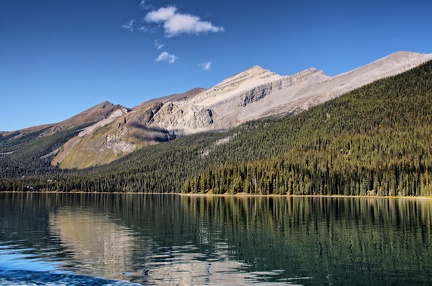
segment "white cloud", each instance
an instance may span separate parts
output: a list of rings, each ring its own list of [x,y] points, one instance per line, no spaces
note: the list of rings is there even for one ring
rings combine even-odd
[[[166,44],[162,44],[162,41],[158,39],[154,41],[155,45],[155,46],[157,49],[158,50],[162,49],[165,45]]]
[[[193,15],[187,14],[178,13],[177,8],[172,6],[167,7],[163,8],[149,12],[145,17],[145,21],[152,23],[163,23],[164,30],[167,36],[170,37],[176,36],[182,34],[196,34],[210,32],[223,32],[225,28],[215,26],[209,22],[205,21],[201,21],[199,17]]]
[[[212,62],[207,62],[203,63],[200,63],[199,66],[203,69],[201,70],[207,71],[211,69]]]
[[[167,62],[171,64],[175,63],[175,62],[178,58],[174,55],[167,52],[162,52],[156,59],[156,61],[161,62],[159,61]]]
[[[161,8],[157,10],[149,12],[145,17],[145,20],[148,22],[155,22],[155,23],[168,21],[171,18],[175,15],[177,8],[172,6],[169,6],[165,8]]]
[[[123,28],[130,31],[131,33],[134,29],[135,24],[135,20],[133,19],[131,20],[127,23],[123,25],[122,24],[122,28]]]

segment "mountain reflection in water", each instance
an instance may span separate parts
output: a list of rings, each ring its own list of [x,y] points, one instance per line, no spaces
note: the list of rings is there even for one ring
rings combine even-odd
[[[130,281],[146,285],[160,284],[167,285],[243,285],[256,283],[313,285],[334,284],[378,285],[387,284],[429,284],[432,271],[428,266],[432,261],[431,244],[432,202],[427,200],[349,198],[235,197],[201,197],[170,195],[72,194],[0,194],[0,282],[9,279],[4,271],[41,271],[53,277],[59,272],[88,276]]]
[[[112,221],[108,216],[100,214],[95,214],[84,211],[78,212],[68,208],[63,208],[49,214],[50,231],[61,243],[62,246],[67,250],[69,257],[74,263],[69,262],[69,267],[73,267],[74,271],[83,274],[88,274],[95,275],[111,279],[117,279],[122,278],[120,274],[127,271],[133,243],[133,236],[129,229]]]
[[[61,241],[62,246],[66,249],[69,256],[68,262],[61,266],[72,270],[76,273],[103,277],[107,279],[124,279],[134,276],[145,276],[146,283],[151,283],[190,285],[200,285],[208,283],[224,284],[228,282],[234,285],[242,285],[246,275],[238,275],[238,271],[244,266],[242,263],[229,260],[227,251],[228,245],[222,242],[214,244],[215,251],[209,259],[191,242],[187,245],[167,247],[158,247],[151,239],[140,235],[140,241],[134,241],[135,236],[132,230],[118,224],[107,216],[84,211],[78,212],[68,208],[62,208],[49,215],[51,233]],[[132,258],[133,253],[145,253],[141,260],[147,260],[146,268],[131,272],[129,271],[134,267]],[[260,274],[264,277],[270,275],[275,276],[280,272],[269,272]],[[253,273],[247,276],[252,280],[260,275]],[[201,228],[198,232],[205,233],[205,229]],[[140,245],[138,250],[135,245]]]

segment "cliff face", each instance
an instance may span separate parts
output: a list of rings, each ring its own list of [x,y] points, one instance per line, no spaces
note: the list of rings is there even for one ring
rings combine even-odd
[[[104,102],[60,123],[48,127],[41,136],[47,136],[63,130],[85,124],[90,125],[57,150],[57,154],[51,164],[65,168],[83,168],[107,163],[145,146],[165,142],[174,138],[198,132],[229,129],[248,121],[270,116],[302,111],[379,79],[400,73],[432,59],[432,54],[420,54],[405,52],[398,52],[359,68],[333,77],[326,76],[322,71],[311,68],[290,76],[282,76],[256,66],[234,75],[208,89],[197,88],[186,92],[148,101],[130,109]]]
[[[213,103],[225,100],[237,94],[254,88],[255,87],[275,81],[284,77],[261,68],[260,66],[255,66],[249,69],[248,69],[243,72],[236,74],[221,82],[208,90],[203,92],[199,94],[192,100],[193,104],[200,105],[212,105]]]
[[[291,86],[302,83],[302,82],[307,81],[310,76],[318,74],[322,74],[322,71],[318,71],[314,68],[311,68],[299,73],[292,76],[282,77],[282,78],[256,87],[241,94],[240,95],[241,101],[240,106],[245,107],[247,104],[258,101],[262,99],[266,96],[275,92],[283,90]]]
[[[320,71],[311,68],[291,76],[281,76],[257,66],[255,66],[243,72],[235,75],[234,75],[211,88],[200,93],[189,100],[180,102],[178,101],[172,101],[162,107],[160,112],[155,115],[155,121],[151,124],[166,129],[175,134],[189,134],[202,131],[225,129],[231,128],[245,122],[241,114],[248,114],[255,109],[254,103],[259,102],[277,92],[285,90],[290,87],[299,85],[319,77],[322,80],[329,78]]]

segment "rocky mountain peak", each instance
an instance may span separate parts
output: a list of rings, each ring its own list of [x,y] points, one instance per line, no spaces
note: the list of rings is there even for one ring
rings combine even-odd
[[[61,122],[56,124],[40,135],[42,136],[46,136],[50,135],[82,125],[85,125],[90,123],[94,123],[109,117],[110,115],[118,109],[122,109],[123,107],[119,105],[115,105],[108,101],[103,102],[98,104],[72,117]]]
[[[262,68],[262,67],[258,65],[254,65],[256,66],[253,66],[247,69],[242,72],[236,74],[233,76],[238,75],[245,73],[253,74],[256,73],[261,73],[267,71],[267,70]]]
[[[278,76],[278,75],[272,72],[257,65],[256,65],[242,72],[235,74],[227,79],[221,82],[219,85],[223,85],[227,83],[246,80],[251,79],[263,79],[271,77]]]
[[[264,69],[259,66],[254,66],[240,73],[234,75],[224,80],[218,84],[207,90],[201,93],[195,97],[193,103],[199,105],[210,105],[215,102],[228,98],[234,95],[264,84],[266,84],[277,80],[283,78],[283,76],[278,75],[268,70]]]
[[[399,51],[382,58],[382,60],[394,60],[398,61],[399,60],[417,58],[422,57],[425,55],[423,54],[406,51]]]
[[[289,77],[291,78],[293,83],[304,80],[305,79],[312,75],[317,74],[323,74],[323,71],[317,69],[313,67],[307,69],[297,73]]]
[[[108,101],[103,101],[105,102],[102,102],[96,105],[89,109],[87,110],[102,109],[109,108],[114,106],[114,104],[112,104],[112,103]]]

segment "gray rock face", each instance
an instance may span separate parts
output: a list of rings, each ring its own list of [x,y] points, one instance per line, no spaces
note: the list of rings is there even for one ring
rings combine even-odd
[[[162,108],[159,113],[155,115],[154,125],[169,130],[176,130],[186,134],[217,129],[227,129],[238,125],[250,120],[258,119],[267,116],[299,111],[304,110],[357,88],[376,80],[397,74],[432,59],[432,54],[419,54],[407,52],[398,52],[357,69],[332,77],[328,77],[321,71],[311,68],[290,76],[281,76],[256,66],[234,75],[211,88],[199,93],[185,101],[172,101],[169,108],[171,112]]]
[[[177,129],[180,127],[191,129],[207,128],[213,124],[213,116],[214,112],[212,109],[198,106],[194,105],[178,105],[174,103],[170,102],[162,107],[160,111],[155,115],[154,120],[152,125],[155,125],[162,128],[171,129]]]
[[[148,124],[152,124],[154,121],[154,117],[159,111],[162,108],[163,104],[164,103],[158,102],[154,104],[150,107],[150,108],[143,112],[142,115],[137,118],[137,120],[139,123],[147,125]]]
[[[244,107],[248,104],[254,102],[258,101],[262,99],[266,96],[275,92],[283,90],[293,85],[298,84],[306,80],[310,76],[314,74],[318,73],[322,74],[322,71],[318,71],[314,68],[311,68],[296,74],[292,76],[287,76],[272,82],[258,86],[241,94],[240,95],[241,99],[239,105],[239,106]]]

